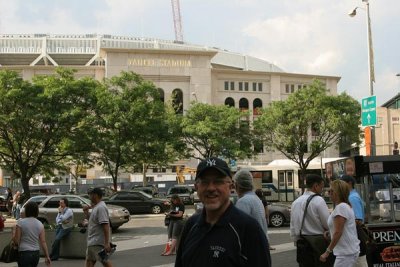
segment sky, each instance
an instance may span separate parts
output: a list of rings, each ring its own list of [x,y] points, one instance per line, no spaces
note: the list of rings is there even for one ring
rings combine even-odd
[[[337,92],[346,92],[359,101],[369,95],[367,31],[365,4],[362,0],[180,0],[184,42],[220,48],[260,58],[275,64],[287,72],[322,75],[341,76]],[[171,0],[0,0],[0,34],[40,33],[55,34],[72,34],[91,33],[154,38],[174,40],[174,31]],[[400,0],[369,0],[375,67],[375,77],[374,90],[379,106],[400,92],[400,68]],[[355,18],[347,15],[356,7],[360,7]]]

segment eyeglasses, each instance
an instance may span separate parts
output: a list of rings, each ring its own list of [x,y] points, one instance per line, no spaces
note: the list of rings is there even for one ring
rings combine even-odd
[[[210,179],[201,179],[201,178],[196,181],[196,183],[200,184],[202,186],[207,186],[211,184],[212,183],[216,186],[221,186],[228,183],[233,183],[231,182],[233,181],[226,179],[226,177],[218,177],[220,178]]]

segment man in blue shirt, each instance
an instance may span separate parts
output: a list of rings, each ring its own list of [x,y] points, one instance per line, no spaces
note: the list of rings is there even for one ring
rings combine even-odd
[[[353,176],[346,175],[342,175],[340,179],[344,181],[349,185],[350,189],[349,201],[355,214],[356,224],[360,224],[364,223],[365,216],[364,205],[364,204],[359,194],[354,188],[356,181]],[[364,255],[360,255],[355,266],[358,267],[366,267],[368,266],[365,253]]]
[[[61,240],[67,237],[70,233],[72,229],[73,225],[73,213],[72,209],[69,208],[68,199],[66,198],[62,198],[59,203],[60,205],[58,209],[59,211],[56,218],[57,229],[56,230],[56,236],[52,246],[52,250],[50,254],[51,261],[55,261],[58,260],[59,256],[60,246]]]

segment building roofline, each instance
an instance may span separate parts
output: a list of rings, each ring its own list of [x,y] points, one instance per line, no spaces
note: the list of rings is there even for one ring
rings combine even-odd
[[[388,100],[383,104],[382,103],[381,107],[385,107],[387,108],[394,102],[399,99],[400,99],[400,93],[397,93],[397,94]]]

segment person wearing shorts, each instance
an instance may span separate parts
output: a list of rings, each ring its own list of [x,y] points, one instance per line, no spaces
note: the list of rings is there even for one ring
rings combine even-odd
[[[106,204],[102,201],[103,191],[99,188],[95,188],[89,192],[89,195],[92,205],[91,207],[84,207],[84,212],[88,215],[89,208],[93,208],[89,218],[88,227],[87,247],[86,256],[86,267],[91,267],[95,266],[96,262],[100,261],[104,267],[112,267],[112,264],[108,257],[102,259],[99,254],[103,249],[105,253],[111,253],[110,233],[111,235],[109,220],[109,215],[108,210]]]

